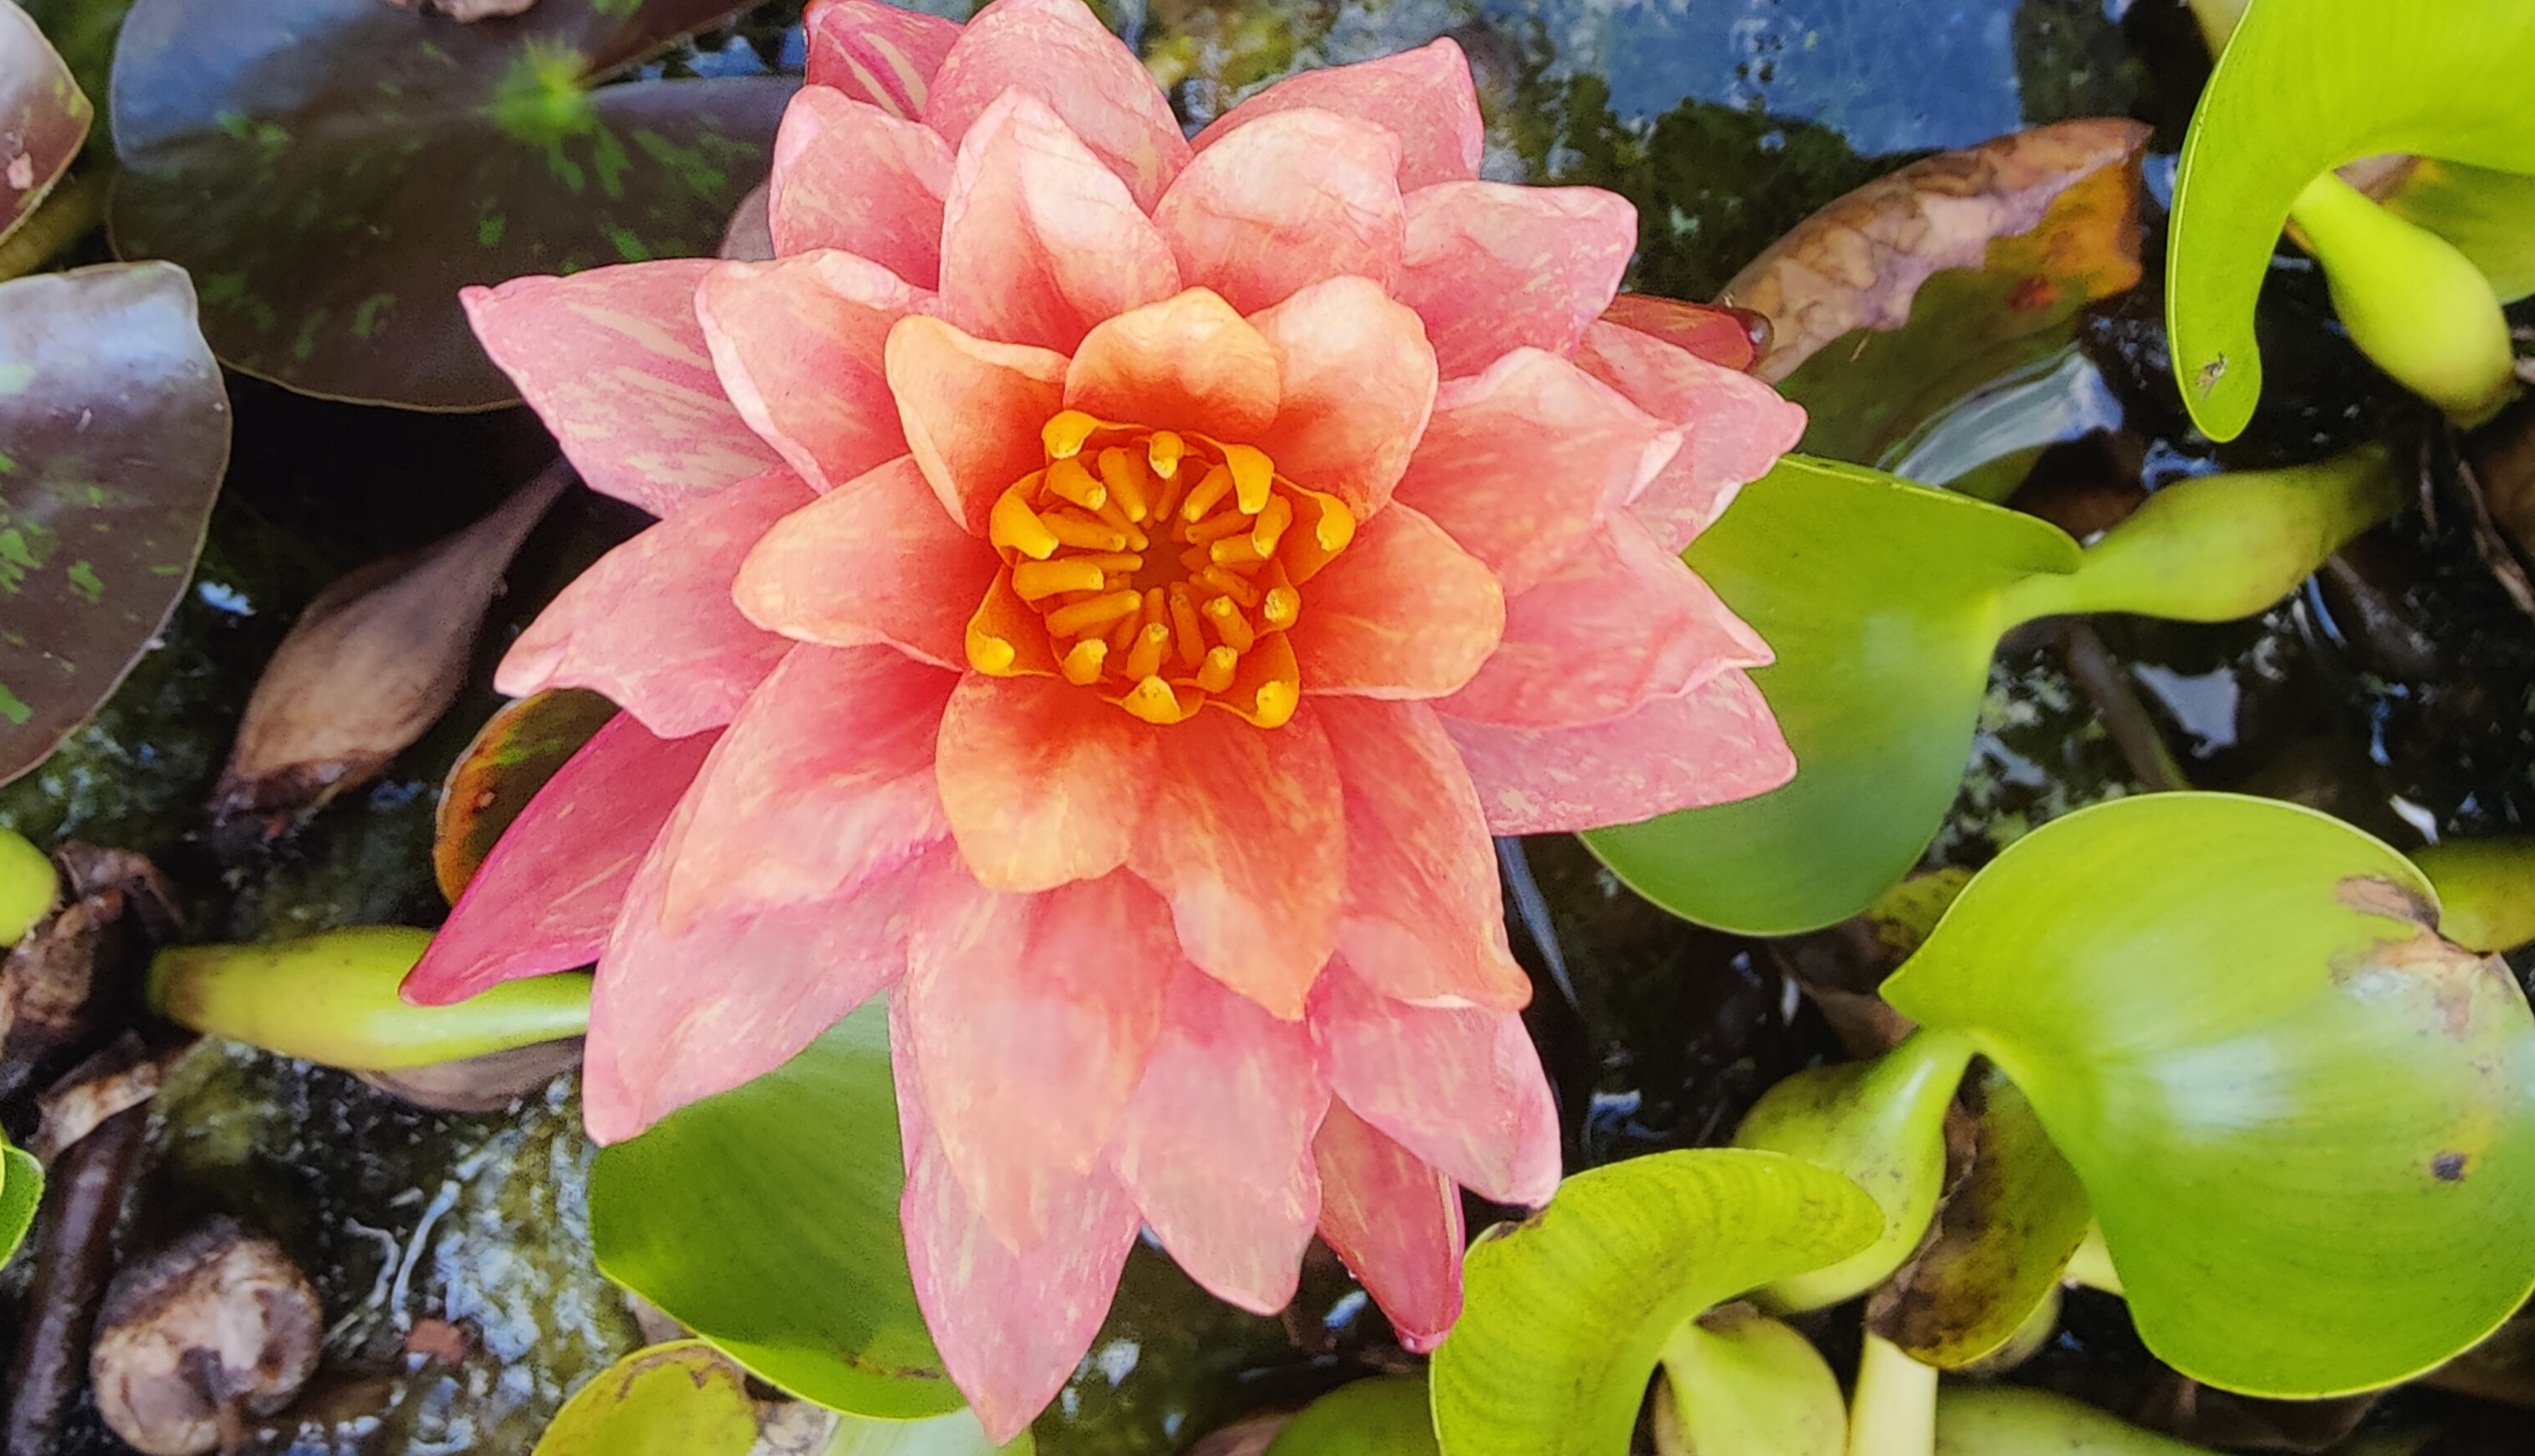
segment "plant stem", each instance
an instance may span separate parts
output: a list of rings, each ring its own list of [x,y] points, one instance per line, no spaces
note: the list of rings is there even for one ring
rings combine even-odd
[[[1934,1456],[1939,1372],[1934,1368],[1920,1364],[1888,1341],[1869,1331],[1865,1340],[1850,1407],[1847,1456]]]
[[[2449,940],[2472,951],[2488,953],[2510,949],[2535,940],[2535,836],[2505,836],[2432,845],[2408,856],[2432,881],[2442,904],[2439,932]]]
[[[2044,1452],[2083,1453],[2087,1456],[2217,1456],[2203,1448],[2131,1426],[2089,1406],[2047,1391],[1966,1383],[1948,1387],[1938,1405],[1937,1419],[1947,1456],[2037,1456]]]
[[[0,952],[19,941],[56,906],[59,880],[49,858],[29,840],[13,831],[0,827]]]
[[[36,272],[103,221],[108,188],[108,173],[100,168],[90,168],[63,180],[13,234],[0,244],[0,282],[20,277]]]
[[[2338,317],[2362,350],[2392,378],[2465,426],[2476,424],[2496,413],[2515,392],[2512,346],[2497,293],[2488,278],[2452,244],[2383,209],[2329,170],[2308,184],[2290,213],[2324,272]]]

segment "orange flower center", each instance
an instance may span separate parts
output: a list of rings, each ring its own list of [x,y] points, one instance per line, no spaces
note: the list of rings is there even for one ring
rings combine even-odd
[[[966,651],[974,668],[998,676],[1060,676],[1155,724],[1181,723],[1211,702],[1265,728],[1282,726],[1300,703],[1299,670],[1287,636],[1304,610],[1300,588],[1352,541],[1356,518],[1342,502],[1277,475],[1272,460],[1257,447],[1098,419],[1068,409],[1049,419],[1042,432],[1047,464],[1008,488],[992,510],[989,536],[1004,566],[967,629]]]

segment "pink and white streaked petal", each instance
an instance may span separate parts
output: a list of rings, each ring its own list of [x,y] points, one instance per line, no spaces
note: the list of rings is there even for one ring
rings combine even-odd
[[[1404,211],[1397,182],[1399,142],[1388,131],[1324,110],[1304,108],[1274,113],[1241,129],[1184,170],[1153,212],[1154,221],[1171,243],[1185,282],[1214,289],[1244,314],[1272,306],[1312,283],[1346,274],[1370,279],[1387,290],[1396,277],[1404,236]]]
[[[788,107],[775,141],[769,203],[769,223],[774,251],[783,256],[831,248],[858,255],[887,269],[915,288],[931,291],[938,279],[943,207],[953,168],[953,152],[936,131],[826,87],[810,86],[798,92]]]
[[[1338,953],[1369,988],[1387,997],[1418,1004],[1473,1004],[1511,1012],[1528,1003],[1531,988],[1507,942],[1497,863],[1474,786],[1431,706],[1333,697],[1315,703],[1332,746],[1344,794],[1348,841],[1347,886],[1338,932]]]
[[[722,391],[694,309],[696,290],[714,260],[675,260],[589,270],[567,277],[531,276],[460,292],[479,341],[548,427],[589,487],[662,516],[779,462],[777,455],[749,429]]]
[[[1669,462],[1679,446],[1679,434],[1562,357],[1524,347],[1509,354],[1478,377],[1448,382],[1439,393],[1435,413],[1394,497],[1422,512],[1495,571],[1510,600],[1542,581],[1599,531],[1606,513],[1621,509]]]
[[[1529,346],[1565,356],[1611,300],[1637,244],[1636,209],[1617,195],[1591,188],[1549,188],[1470,181],[1436,184],[1407,194],[1405,242],[1397,295],[1423,317],[1447,380],[1477,373],[1514,348]]]
[[[1703,807],[1754,797],[1784,785],[1796,773],[1795,759],[1757,686],[1741,671],[1726,670],[1681,698],[1653,699],[1622,718],[1581,727],[1543,729],[1504,727],[1444,718],[1479,791],[1492,832],[1501,835],[1563,832],[1646,819],[1675,810]]]
[[[783,637],[841,647],[887,642],[924,663],[957,671],[964,668],[964,625],[997,576],[998,560],[991,547],[966,533],[941,510],[924,475],[911,458],[903,455],[792,512],[764,532],[726,590],[745,620]]]
[[[978,337],[1071,352],[1100,321],[1180,291],[1180,274],[1167,243],[1118,177],[1034,94],[1015,90],[992,101],[959,146],[945,211],[940,294],[943,317]]]
[[[936,767],[941,800],[969,869],[988,888],[1016,892],[1044,890],[1105,875],[1127,863],[1144,828],[1163,756],[1158,731],[1071,684],[1050,678],[995,678],[972,673],[961,681],[941,720]]]
[[[401,988],[403,999],[417,1005],[448,1005],[509,980],[585,966],[598,959],[636,875],[718,736],[710,733],[664,742],[628,715],[620,714],[606,724],[536,793],[500,838]]]
[[[1279,362],[1268,342],[1223,298],[1207,288],[1197,287],[1099,323],[1087,334],[1068,365],[1065,404],[1096,417],[1249,441],[1276,417],[1279,399]]]
[[[830,898],[893,870],[949,832],[933,784],[934,731],[958,677],[915,662],[888,647],[830,648],[798,646],[745,706],[705,765],[676,839],[661,911],[666,932],[681,935],[713,913]]]
[[[1541,582],[1509,602],[1503,641],[1465,688],[1435,705],[1456,719],[1534,729],[1576,727],[1621,718],[1651,700],[1681,697],[1724,670],[1764,666],[1773,659],[1767,644],[1675,556],[1628,516],[1612,516],[1598,534]]]
[[[1440,1345],[1461,1311],[1460,1274],[1464,1235],[1460,1193],[1453,1182],[1354,1114],[1343,1101],[1332,1100],[1313,1145],[1322,1186],[1321,1235],[1386,1313],[1405,1349],[1423,1354]]]
[[[1309,1032],[1301,1023],[1281,1021],[1191,967],[1172,986],[1162,1033],[1140,1084],[1114,1133],[1107,1160],[1165,1248],[1198,1283],[1231,1304],[1265,1315],[1282,1309],[1295,1293],[1301,1258],[1320,1215],[1320,1194],[1310,1147],[1329,1096]]]
[[[1169,987],[1185,966],[1158,899],[1132,876],[1117,874],[1039,894],[998,894],[981,887],[952,856],[943,858],[914,892],[906,978],[892,1009],[904,1036],[892,1038],[897,1055],[911,1060],[938,1143],[981,1218],[1007,1247],[1025,1253],[1055,1233],[1068,1191],[1093,1171],[1156,1046]]]
[[[681,737],[725,724],[789,649],[790,642],[751,624],[731,601],[731,584],[742,561],[770,525],[815,497],[787,468],[777,467],[723,489],[611,550],[564,588],[506,653],[494,677],[497,690],[516,698],[557,687],[587,688],[608,696],[661,737]]]
[[[1651,416],[1682,427],[1682,450],[1628,504],[1629,512],[1647,526],[1665,550],[1677,554],[1728,508],[1741,486],[1762,477],[1802,439],[1807,421],[1804,409],[1760,381],[1633,329],[1598,321],[1587,329],[1575,356],[1585,371],[1621,393]]]
[[[1200,133],[1193,145],[1200,155],[1261,120],[1298,108],[1317,108],[1370,123],[1392,132],[1401,145],[1397,183],[1404,190],[1476,177],[1483,151],[1484,127],[1467,59],[1454,41],[1442,37],[1423,47],[1362,63],[1304,72],[1281,80],[1243,101]]]
[[[811,0],[803,15],[807,45],[807,82],[812,86],[833,88],[905,120],[920,118],[929,97],[932,81],[962,29],[956,23],[875,0]]]
[[[973,535],[984,537],[993,505],[1005,490],[1045,463],[1040,427],[1062,407],[1067,357],[1048,349],[981,340],[938,319],[915,317],[901,321],[889,334],[885,365],[908,448],[945,510]]]
[[[825,492],[907,452],[905,441],[883,362],[891,327],[927,297],[879,265],[846,253],[823,250],[763,263],[725,262],[705,276],[695,304],[723,389],[743,419],[813,488]]]
[[[1408,699],[1444,697],[1468,684],[1498,646],[1506,619],[1507,604],[1493,573],[1416,509],[1400,503],[1363,523],[1353,543],[1308,584],[1307,609],[1289,635],[1307,693]]]
[[[1016,90],[1043,101],[1126,186],[1140,209],[1148,213],[1189,159],[1190,149],[1164,95],[1141,61],[1078,0],[994,0],[969,22],[935,77],[923,118],[957,147],[1001,95]]]
[[[1368,278],[1336,277],[1305,287],[1250,320],[1280,360],[1280,407],[1276,420],[1257,442],[1290,479],[1345,500],[1361,519],[1384,510],[1418,445],[1436,403],[1439,373],[1420,319]]]

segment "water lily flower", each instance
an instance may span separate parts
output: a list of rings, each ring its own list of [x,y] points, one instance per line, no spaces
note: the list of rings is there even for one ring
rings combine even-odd
[[[1577,829],[1766,791],[1793,763],[1747,672],[1768,651],[1677,559],[1684,544],[1797,438],[1803,415],[1764,387],[1611,316],[1637,219],[1615,195],[1480,181],[1481,124],[1468,67],[1453,42],[1281,82],[1188,139],[1139,61],[1076,0],[997,0],[964,27],[860,0],[811,6],[809,77],[775,144],[770,262],[657,261],[469,291],[474,328],[591,485],[661,517],[567,588],[507,656],[501,689],[595,688],[626,709],[541,792],[491,855],[406,989],[424,1002],[596,960],[586,1089],[588,1127],[608,1141],[780,1064],[855,1005],[887,988],[907,1171],[902,1219],[918,1292],[948,1367],[999,1439],[1024,1426],[1078,1365],[1141,1227],[1212,1293],[1254,1311],[1282,1307],[1316,1230],[1354,1270],[1412,1347],[1439,1342],[1457,1312],[1461,1187],[1515,1205],[1544,1201],[1561,1171],[1549,1090],[1517,1016],[1529,988],[1508,949],[1490,835]]]

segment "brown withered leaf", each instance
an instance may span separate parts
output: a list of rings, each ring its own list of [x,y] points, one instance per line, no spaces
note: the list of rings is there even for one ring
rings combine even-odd
[[[39,1127],[28,1146],[31,1153],[48,1165],[109,1118],[152,1101],[163,1083],[165,1066],[133,1032],[127,1031],[38,1097]]]
[[[253,815],[286,816],[313,810],[377,773],[445,712],[463,685],[482,619],[511,559],[573,476],[558,462],[479,521],[413,554],[370,564],[338,580],[313,600],[272,657],[251,696],[212,808],[216,819]]]

